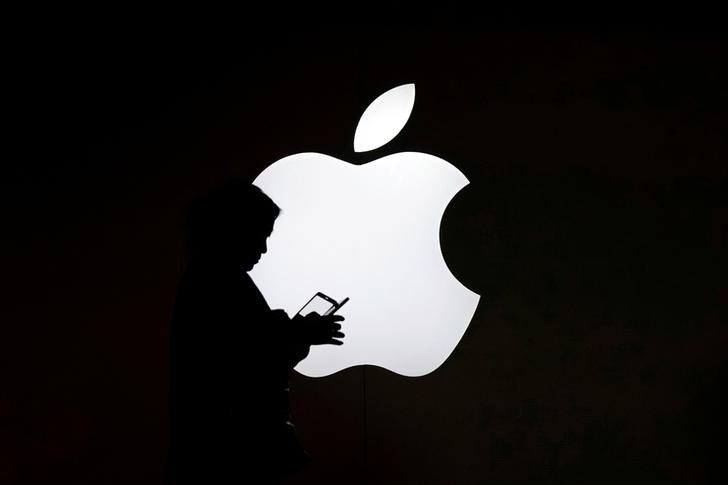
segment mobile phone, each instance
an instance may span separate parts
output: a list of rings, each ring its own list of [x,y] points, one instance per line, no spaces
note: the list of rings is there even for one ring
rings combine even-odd
[[[318,292],[298,311],[298,315],[305,316],[313,312],[315,312],[322,316],[333,314],[345,304],[349,299],[348,297],[339,302],[325,294],[321,292]]]

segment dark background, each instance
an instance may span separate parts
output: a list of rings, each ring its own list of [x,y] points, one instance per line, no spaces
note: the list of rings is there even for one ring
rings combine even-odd
[[[718,483],[724,479],[728,284],[726,280],[728,45],[713,13],[638,9],[591,12],[542,8],[523,14],[506,9],[479,15],[450,3],[445,7],[418,7],[396,3],[335,12],[359,23],[323,22],[323,11],[272,6],[263,11],[229,12],[96,10],[47,12],[21,24],[11,38],[6,60],[8,143],[2,180],[3,310],[0,344],[0,483],[160,484],[166,447],[169,312],[183,267],[181,214],[189,200],[232,175],[252,177],[273,161],[295,152],[318,151],[360,164],[404,149],[436,154],[460,168],[472,182],[450,204],[440,229],[444,256],[454,275],[483,298],[464,339],[441,368],[424,378],[405,378],[378,368],[354,368],[320,380],[296,375],[291,383],[293,412],[303,440],[316,461],[295,483]],[[405,82],[416,82],[417,96],[411,120],[393,141],[372,153],[353,154],[353,133],[362,111],[378,94]]]

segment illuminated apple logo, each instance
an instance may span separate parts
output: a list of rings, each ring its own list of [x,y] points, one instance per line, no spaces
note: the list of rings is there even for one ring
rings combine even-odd
[[[295,370],[309,377],[322,377],[356,365],[376,365],[405,376],[421,376],[436,370],[454,350],[472,319],[480,297],[465,287],[451,274],[444,261],[439,242],[440,221],[449,201],[470,182],[459,170],[445,160],[425,153],[404,152],[389,155],[362,165],[356,165],[319,153],[299,153],[281,159],[269,166],[253,181],[283,209],[268,243],[268,252],[249,274],[272,308],[284,308],[292,317],[318,290],[340,300],[348,296],[351,300],[343,307],[345,340],[343,346],[313,346],[308,357],[299,363]],[[408,120],[414,104],[415,85],[409,84],[391,89],[377,98],[363,113],[355,132],[354,149],[358,152],[368,151],[382,146],[396,136]]]

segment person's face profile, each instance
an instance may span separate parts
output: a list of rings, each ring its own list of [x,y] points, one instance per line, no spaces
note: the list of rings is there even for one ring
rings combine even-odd
[[[251,234],[246,239],[244,246],[245,248],[243,256],[244,259],[241,265],[245,271],[250,271],[260,260],[263,254],[267,253],[267,241],[270,236],[272,231],[272,227],[267,231],[262,231]]]
[[[256,187],[239,181],[235,181],[216,189],[193,203],[188,212],[187,242],[189,258],[202,264],[220,268],[234,266],[247,272],[253,268],[267,251],[267,242],[280,211],[276,204]]]
[[[263,254],[267,253],[267,237],[262,237],[258,236],[254,242],[254,244],[249,253],[249,259],[246,266],[246,271],[248,271],[254,267],[260,260]]]

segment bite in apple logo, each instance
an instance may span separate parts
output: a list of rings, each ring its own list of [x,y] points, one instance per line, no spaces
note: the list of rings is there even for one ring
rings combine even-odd
[[[444,261],[439,240],[440,221],[449,202],[469,181],[457,168],[441,158],[418,152],[402,152],[389,155],[362,165],[356,165],[319,153],[300,153],[285,157],[268,166],[253,182],[283,208],[268,243],[268,251],[249,274],[272,308],[284,308],[291,317],[319,290],[339,300],[350,297],[341,312],[346,318],[342,328],[346,335],[343,346],[313,346],[308,357],[296,366],[295,370],[309,377],[322,377],[355,365],[376,365],[405,376],[421,376],[436,370],[453,351],[465,332],[476,310],[480,296],[466,288],[451,274]],[[408,120],[414,104],[415,85],[407,84],[390,90],[380,96],[364,111],[356,130],[353,146],[358,153],[379,148],[396,136]]]

